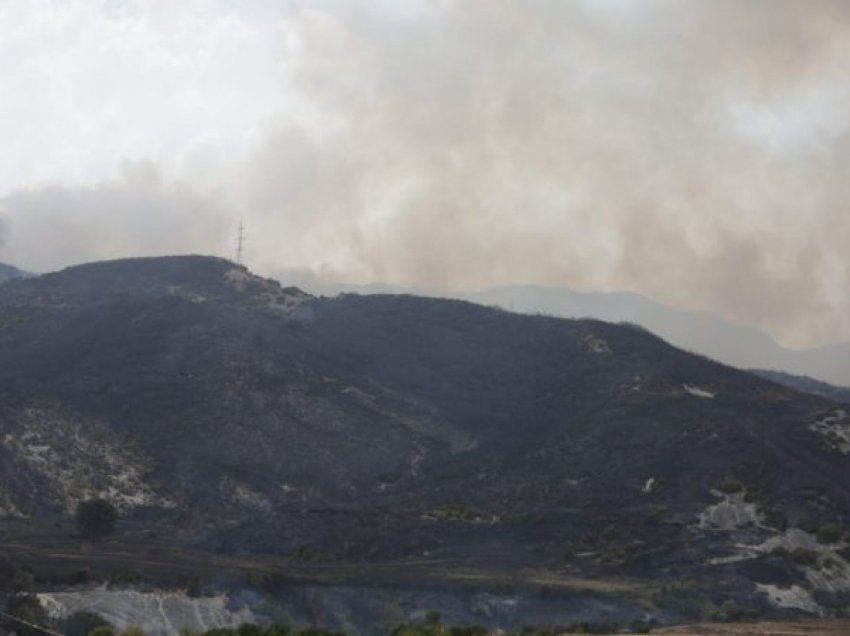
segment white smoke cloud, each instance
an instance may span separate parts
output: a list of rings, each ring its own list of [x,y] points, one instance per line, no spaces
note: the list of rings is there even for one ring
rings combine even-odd
[[[496,284],[527,283],[638,291],[678,306],[711,311],[763,328],[788,343],[803,344],[850,338],[847,298],[848,176],[850,5],[834,0],[641,0],[447,0],[365,3],[330,0],[281,4],[256,0],[235,11],[224,3],[195,1],[179,12],[166,4],[123,3],[116,19],[114,3],[75,3],[71,21],[83,34],[75,45],[62,27],[41,57],[14,46],[18,62],[36,59],[34,80],[0,63],[0,75],[41,95],[88,97],[50,123],[53,108],[4,107],[26,132],[5,156],[30,158],[10,166],[4,207],[10,234],[3,257],[36,269],[113,254],[171,249],[228,252],[228,230],[242,217],[249,229],[249,263],[263,271],[308,267],[326,279],[388,282],[444,290],[474,289]],[[151,158],[163,175],[144,205],[164,211],[140,216],[137,184],[108,170],[123,159]],[[29,249],[38,215],[69,231],[61,239],[41,238],[44,251]],[[0,1],[0,30],[28,35]],[[111,112],[93,97],[99,84],[117,105]],[[82,108],[91,111],[85,136],[72,123]],[[114,232],[102,232],[92,220],[116,219]],[[32,177],[58,180],[65,185],[34,186]],[[45,156],[45,170],[28,167]],[[72,250],[65,238],[78,233]]]
[[[18,191],[0,200],[0,218],[9,219],[3,258],[26,268],[53,270],[74,263],[131,256],[164,255],[179,253],[202,253],[225,250],[230,237],[231,221],[228,210],[222,207],[214,193],[200,194],[184,184],[166,181],[152,164],[124,164],[120,178],[102,182],[90,187],[48,186]]]

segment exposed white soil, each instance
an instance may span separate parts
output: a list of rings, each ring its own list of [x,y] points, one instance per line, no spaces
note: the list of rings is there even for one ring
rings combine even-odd
[[[599,354],[611,354],[612,352],[608,343],[605,339],[599,337],[592,333],[588,333],[583,338],[582,343],[584,350],[590,353]]]
[[[219,489],[226,501],[231,501],[242,507],[247,509],[266,512],[272,509],[272,502],[264,495],[239,482],[228,477],[224,477],[219,484]]]
[[[805,584],[783,587],[758,583],[757,588],[766,595],[771,604],[779,608],[798,609],[820,615],[825,615],[827,610],[816,602],[813,596],[816,591],[835,593],[850,592],[850,564],[837,553],[845,543],[826,545],[819,543],[814,535],[797,528],[791,528],[782,533],[776,533],[757,545],[737,544],[733,554],[708,560],[709,564],[720,565],[753,559],[780,549],[790,553],[796,550],[807,550],[817,554],[817,564],[813,566],[798,566],[806,579]],[[729,515],[731,519],[737,514],[742,514],[740,510]],[[765,530],[770,530],[762,526],[758,526]]]
[[[101,422],[79,419],[55,409],[48,408],[23,408],[13,415],[0,443],[22,462],[21,469],[39,477],[46,483],[54,501],[70,512],[80,500],[92,497],[105,497],[123,511],[141,506],[173,507],[175,503],[169,497],[157,492],[147,480],[154,470],[153,461],[134,444]],[[15,515],[18,507],[0,493],[0,507],[8,514]]]
[[[684,390],[690,395],[704,399],[712,399],[716,397],[716,393],[708,390],[707,389],[689,385],[687,384],[683,384]]]
[[[745,503],[743,494],[727,494],[718,493],[723,498],[717,503],[706,508],[699,516],[699,526],[703,528],[711,528],[720,530],[729,531],[750,525],[759,525],[759,519],[755,503]]]
[[[829,446],[843,454],[850,454],[850,420],[848,420],[846,411],[842,409],[836,409],[833,413],[824,417],[820,420],[809,425],[809,429],[823,436]]]
[[[243,268],[234,267],[225,273],[225,282],[232,288],[239,292],[243,292],[249,289],[249,285],[253,289],[257,302],[262,306],[276,310],[283,314],[288,314],[305,301],[310,299],[311,295],[294,288],[283,288],[278,282],[253,275]]]
[[[86,591],[37,594],[39,599],[51,617],[60,619],[78,611],[90,611],[99,614],[120,630],[130,626],[140,626],[148,636],[175,636],[185,629],[196,633],[219,627],[237,627],[242,624],[256,622],[256,617],[250,609],[243,607],[237,610],[228,608],[228,598],[222,595],[213,597],[191,598],[182,592],[163,592],[145,593],[132,590],[118,590],[99,589]]]
[[[778,608],[793,609],[797,609],[821,616],[825,614],[820,605],[814,601],[810,592],[804,588],[796,585],[786,588],[781,588],[774,585],[760,584],[756,584],[757,589],[766,595],[771,603]]]

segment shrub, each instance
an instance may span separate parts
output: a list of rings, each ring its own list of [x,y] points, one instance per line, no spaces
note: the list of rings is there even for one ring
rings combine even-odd
[[[789,553],[791,560],[796,564],[801,566],[814,567],[818,561],[818,556],[817,552],[806,548],[798,547],[793,550]]]
[[[263,636],[263,630],[259,625],[246,623],[239,626],[237,630],[237,636]]]
[[[14,633],[23,636],[43,636],[43,630],[35,627],[30,627],[27,623],[34,625],[44,625],[47,621],[47,614],[36,596],[28,595],[13,598],[7,605],[6,610],[7,614],[26,623],[22,623],[11,619],[5,619],[0,625],[0,633]]]
[[[635,620],[630,624],[629,628],[629,632],[635,634],[649,634],[656,625],[655,621],[651,621]]]
[[[821,526],[818,530],[816,536],[819,543],[826,544],[831,544],[836,543],[842,540],[845,534],[844,528],[836,523],[831,523]]]
[[[80,502],[77,507],[75,516],[78,530],[83,537],[90,539],[97,539],[111,534],[115,531],[118,520],[118,513],[116,508],[104,499],[97,498]]]
[[[84,584],[90,582],[91,578],[91,571],[87,568],[80,568],[71,574],[68,580],[71,585]]]
[[[760,511],[763,517],[763,520],[766,525],[775,529],[783,533],[788,527],[788,521],[786,516],[782,512],[772,508],[762,508]]]
[[[426,628],[414,625],[409,625],[405,624],[396,626],[391,632],[391,636],[427,636],[431,633]]]
[[[726,494],[735,494],[741,492],[745,486],[737,477],[730,475],[728,475],[718,484],[717,489]]]
[[[449,629],[450,636],[487,636],[488,631],[485,627],[478,625],[474,625],[472,626],[454,626]]]
[[[96,629],[100,627],[108,627],[112,630],[112,625],[105,619],[96,613],[88,611],[76,611],[61,622],[61,631],[67,636],[87,636]]]
[[[718,622],[736,622],[756,617],[758,613],[748,608],[742,606],[732,600],[727,600],[718,608],[712,613],[711,619]]]
[[[34,574],[28,570],[17,569],[14,573],[12,580],[12,586],[15,592],[20,592],[25,591],[31,587],[35,580]]]
[[[675,613],[690,619],[700,619],[704,616],[707,603],[705,598],[700,591],[693,587],[674,585],[662,587],[660,591],[656,593],[654,599],[659,608]]]
[[[838,591],[834,592],[823,590],[815,590],[812,594],[813,598],[816,602],[829,610],[833,613],[839,614],[845,610],[850,606],[850,592],[844,591]]]

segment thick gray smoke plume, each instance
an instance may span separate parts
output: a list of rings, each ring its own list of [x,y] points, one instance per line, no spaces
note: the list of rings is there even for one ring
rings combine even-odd
[[[153,166],[146,164],[126,164],[122,169],[120,178],[88,187],[49,186],[15,192],[0,201],[0,218],[11,219],[4,252],[15,265],[47,264],[46,270],[92,260],[189,252],[220,251],[230,238],[230,216],[213,193],[201,195],[184,184],[166,181]]]
[[[803,345],[850,338],[846,245],[850,244],[848,133],[850,129],[850,3],[836,0],[445,0],[365,4],[328,0],[290,5],[279,17],[280,66],[269,84],[286,86],[292,101],[270,124],[249,158],[221,166],[220,172],[183,186],[161,179],[152,191],[126,179],[79,190],[52,187],[11,193],[3,202],[13,241],[26,239],[28,253],[44,256],[21,264],[32,267],[129,252],[226,251],[229,230],[243,217],[249,232],[248,264],[266,272],[306,266],[327,280],[378,281],[450,291],[520,283],[637,291],[680,307],[707,310],[766,329],[787,343]],[[33,247],[35,222],[48,218],[53,227],[70,229]]]

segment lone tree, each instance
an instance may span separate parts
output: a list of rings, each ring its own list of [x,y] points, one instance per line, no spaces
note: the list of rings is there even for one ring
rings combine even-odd
[[[61,631],[67,636],[88,636],[97,628],[105,627],[114,632],[113,626],[105,619],[101,616],[93,612],[78,610],[63,620],[61,624]]]
[[[76,521],[78,530],[83,537],[91,539],[97,539],[112,534],[115,530],[118,519],[118,512],[114,506],[104,499],[96,498],[80,502],[76,509]]]

